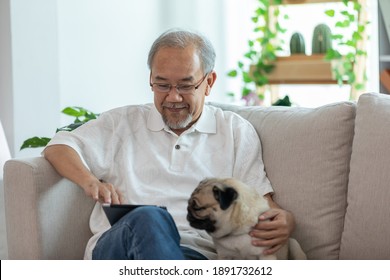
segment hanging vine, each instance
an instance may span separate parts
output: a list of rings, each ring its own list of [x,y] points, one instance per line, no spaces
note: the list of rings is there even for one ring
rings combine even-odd
[[[358,63],[359,59],[363,59],[368,55],[364,48],[367,39],[366,32],[366,26],[370,23],[361,16],[364,8],[360,2],[358,1],[343,0],[344,9],[336,11],[337,10],[331,9],[324,12],[330,17],[334,17],[338,14],[341,15],[342,20],[336,22],[335,26],[336,34],[332,35],[334,42],[345,52],[341,52],[337,47],[327,51],[325,59],[338,62],[332,70],[339,85],[342,85],[344,82],[351,85],[351,93],[355,91],[360,91],[364,89],[367,78],[365,74],[365,63]],[[343,31],[353,28],[350,36],[343,35]]]
[[[244,55],[243,60],[238,61],[237,68],[229,72],[227,76],[234,77],[242,76],[241,77],[243,84],[241,94],[244,98],[250,94],[256,93],[260,99],[264,99],[264,92],[255,90],[262,87],[268,84],[268,74],[271,73],[275,66],[274,63],[277,57],[277,52],[282,50],[282,43],[284,42],[278,39],[278,33],[284,33],[286,30],[282,28],[277,20],[275,22],[271,21],[271,18],[276,19],[281,15],[277,5],[282,4],[282,0],[273,0],[271,5],[270,0],[258,0],[258,5],[251,20],[255,26],[253,30],[254,34],[254,38],[248,41],[248,50]],[[234,95],[232,92],[230,95]]]

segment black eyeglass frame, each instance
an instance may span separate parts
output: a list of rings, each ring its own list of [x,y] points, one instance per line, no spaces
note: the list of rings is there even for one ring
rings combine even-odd
[[[169,93],[172,89],[173,86],[175,88],[177,93],[181,95],[187,95],[192,94],[199,88],[206,78],[210,72],[207,72],[203,77],[198,83],[192,84],[178,84],[174,85],[167,83],[151,83],[150,81],[150,85],[151,87],[153,92],[162,93]],[[180,88],[184,88],[182,87],[189,87],[192,89],[187,91],[189,92],[180,92]],[[155,86],[167,86],[167,88],[162,90],[158,88],[156,92]],[[150,78],[151,80],[152,73],[150,74]]]

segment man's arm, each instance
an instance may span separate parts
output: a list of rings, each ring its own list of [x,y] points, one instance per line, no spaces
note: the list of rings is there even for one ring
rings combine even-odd
[[[268,201],[271,209],[262,214],[259,218],[259,222],[253,229],[250,233],[250,235],[255,238],[252,240],[252,244],[256,246],[266,247],[270,248],[264,251],[265,254],[273,254],[283,246],[283,244],[287,242],[295,226],[295,219],[291,212],[281,209],[273,200],[271,195],[268,194],[264,196]]]
[[[83,189],[87,196],[91,197],[96,201],[107,203],[120,204],[122,203],[122,195],[116,190],[112,184],[102,182],[91,173],[85,166],[76,151],[70,147],[65,145],[53,145],[44,149],[44,156],[52,165],[60,175],[70,180],[81,187]]]

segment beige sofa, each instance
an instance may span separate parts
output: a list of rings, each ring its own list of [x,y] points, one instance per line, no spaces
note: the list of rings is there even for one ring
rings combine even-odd
[[[357,103],[343,102],[328,105],[313,109],[277,107],[266,108],[260,107],[241,107],[217,104],[227,110],[233,110],[251,122],[257,130],[263,144],[263,156],[267,173],[276,193],[275,200],[284,208],[292,211],[296,215],[297,225],[294,235],[299,241],[310,259],[390,259],[390,96],[379,94],[363,94]],[[59,176],[45,159],[41,158],[12,159],[5,164],[5,200],[9,255],[10,259],[82,259],[85,245],[91,234],[88,225],[88,219],[93,206],[92,201],[85,197],[81,189]]]

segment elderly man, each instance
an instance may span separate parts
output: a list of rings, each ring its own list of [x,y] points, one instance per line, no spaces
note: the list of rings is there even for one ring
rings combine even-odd
[[[278,207],[272,200],[272,187],[266,176],[261,155],[261,145],[255,130],[248,122],[237,115],[205,104],[205,99],[210,93],[217,76],[214,70],[215,52],[208,39],[195,33],[182,30],[169,30],[161,35],[153,44],[149,53],[150,85],[154,95],[154,104],[121,107],[104,113],[96,120],[91,121],[72,132],[58,132],[44,151],[44,155],[60,174],[79,185],[87,195],[97,202],[91,216],[90,225],[93,236],[89,241],[85,253],[85,259],[212,259],[216,257],[214,246],[206,232],[191,228],[186,220],[187,200],[199,181],[207,177],[234,177],[256,187],[258,192],[269,200],[272,209],[261,215],[258,223],[250,233],[253,245],[268,247],[268,254],[274,253],[288,238],[295,224],[292,214]],[[106,218],[101,206],[102,202],[117,204],[132,204],[165,205],[167,210],[150,206],[136,208],[111,227]]]

